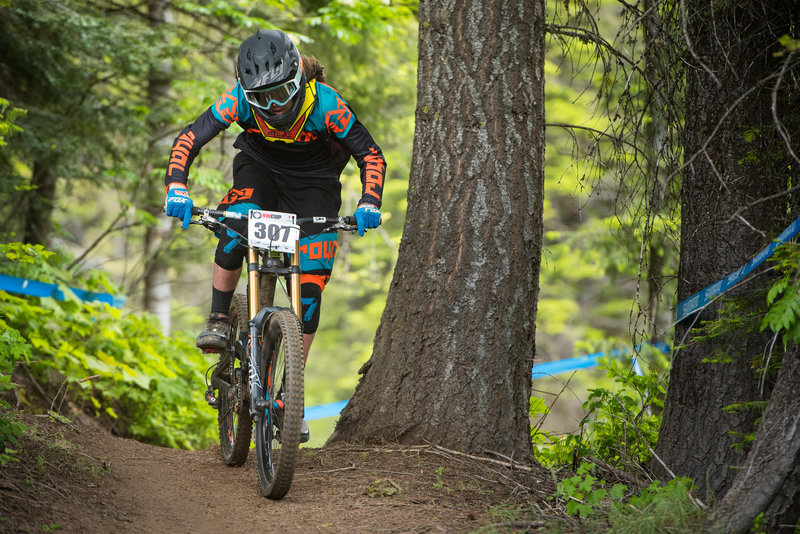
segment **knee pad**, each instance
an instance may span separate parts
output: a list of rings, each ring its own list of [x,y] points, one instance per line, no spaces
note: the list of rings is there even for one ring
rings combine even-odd
[[[233,230],[224,230],[217,234],[219,241],[215,255],[215,263],[221,267],[230,271],[238,269],[242,264],[246,250],[242,243],[242,236],[246,237],[248,228],[246,219],[231,219],[221,218],[220,220],[229,226]],[[250,209],[259,209],[257,205],[249,203],[231,205],[225,210],[240,213],[248,213]]]
[[[319,285],[312,283],[303,283],[301,286],[301,296],[303,319],[303,330],[305,334],[311,334],[316,332],[319,324],[321,297],[322,291]]]

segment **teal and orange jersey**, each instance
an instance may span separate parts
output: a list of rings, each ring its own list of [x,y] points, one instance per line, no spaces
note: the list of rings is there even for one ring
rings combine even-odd
[[[187,183],[189,168],[202,147],[233,123],[237,123],[243,130],[234,143],[234,147],[244,152],[275,172],[286,175],[338,180],[351,155],[356,161],[360,170],[362,186],[362,196],[359,204],[366,202],[380,207],[386,168],[386,162],[381,150],[345,100],[330,86],[312,80],[307,83],[304,104],[295,123],[286,131],[273,129],[254,113],[245,98],[243,90],[238,83],[224,93],[191,124],[184,128],[173,143],[165,179],[165,185],[176,182]]]

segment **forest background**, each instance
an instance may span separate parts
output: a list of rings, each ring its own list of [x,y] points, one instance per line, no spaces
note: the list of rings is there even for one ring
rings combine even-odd
[[[570,466],[577,474],[558,483],[568,515],[590,516],[602,497],[611,496],[618,512],[636,515],[635,493],[654,498],[642,481],[688,473],[694,481],[676,478],[661,495],[676,495],[695,512],[704,506],[685,490],[692,481],[708,504],[733,485],[716,519],[734,517],[742,532],[766,512],[767,527],[797,520],[800,474],[794,388],[800,368],[796,354],[800,328],[796,247],[782,247],[768,266],[699,316],[702,332],[688,322],[673,325],[677,292],[685,298],[742,266],[795,218],[796,156],[791,143],[797,106],[796,2],[724,3],[577,1],[547,5],[544,74],[546,129],[542,253],[536,331],[535,365],[584,353],[606,353],[601,370],[534,380],[530,405],[515,406],[514,421],[535,417],[531,437],[536,458],[547,466]],[[325,80],[340,91],[382,147],[388,161],[382,227],[363,238],[342,235],[333,281],[325,292],[322,321],[306,374],[307,407],[349,398],[373,350],[372,341],[392,278],[406,216],[409,183],[418,187],[420,164],[411,165],[412,142],[420,137],[420,114],[438,118],[438,111],[416,106],[416,94],[429,95],[431,87],[416,87],[417,42],[440,19],[472,22],[481,2],[436,6],[406,2],[323,0],[283,1],[126,2],[0,0],[0,273],[53,283],[65,290],[66,301],[30,298],[0,291],[0,403],[72,418],[89,417],[117,434],[171,447],[202,448],[216,440],[215,415],[202,398],[210,362],[192,346],[208,309],[214,238],[195,228],[184,232],[162,214],[164,169],[173,137],[233,83],[232,59],[240,42],[258,27],[290,31],[304,54],[316,56],[327,68]],[[197,205],[215,205],[228,188],[235,126],[204,149],[192,168],[190,190]],[[581,459],[622,477],[639,476],[625,507],[621,489],[606,492]],[[13,443],[23,428],[5,413],[0,416],[0,466],[14,461]],[[123,294],[128,302],[120,309],[75,298],[68,287]],[[344,172],[344,213],[352,212],[361,186],[353,163]],[[313,446],[323,445],[335,422],[312,421]],[[681,356],[671,363],[655,342],[678,346]],[[508,147],[504,155],[538,153],[542,147]],[[496,376],[483,359],[475,364],[486,375]],[[493,437],[508,421],[497,416]],[[746,455],[752,469],[736,471]],[[446,21],[436,38],[454,28]],[[526,49],[512,61],[528,61]]]
[[[363,238],[342,235],[334,278],[326,290],[321,325],[306,374],[307,407],[348,399],[358,379],[357,371],[369,356],[389,284],[403,226],[414,124],[417,28],[414,2],[263,2],[248,11],[241,2],[183,3],[172,5],[171,22],[156,23],[139,5],[121,3],[7,1],[3,45],[3,100],[2,199],[3,242],[43,242],[58,255],[46,260],[44,251],[34,254],[33,267],[3,257],[3,272],[75,287],[89,273],[86,287],[128,296],[119,316],[157,325],[145,312],[159,313],[163,339],[148,330],[150,363],[126,360],[126,347],[97,351],[73,338],[77,326],[64,327],[64,338],[39,343],[55,359],[30,362],[33,376],[50,367],[67,373],[66,383],[39,384],[43,389],[67,386],[85,394],[77,409],[87,403],[115,429],[146,440],[200,448],[216,438],[212,413],[202,402],[203,384],[188,378],[188,391],[170,393],[190,405],[175,409],[179,430],[160,429],[163,415],[131,424],[118,417],[135,395],[124,391],[126,372],[117,373],[118,389],[77,383],[84,368],[102,371],[120,368],[136,375],[140,386],[168,387],[159,379],[188,367],[205,371],[204,361],[191,347],[209,306],[214,238],[195,227],[183,233],[160,213],[164,169],[172,137],[233,83],[232,59],[239,42],[258,26],[292,31],[303,54],[316,56],[326,67],[326,80],[341,92],[381,145],[388,160],[382,227]],[[615,349],[629,350],[636,339],[664,340],[673,312],[675,285],[670,282],[678,261],[674,235],[678,219],[666,220],[663,231],[663,286],[654,290],[649,335],[631,319],[640,315],[640,223],[616,203],[620,187],[604,159],[605,141],[596,134],[607,127],[608,116],[596,98],[603,82],[594,45],[573,38],[568,45],[550,36],[546,65],[546,113],[549,123],[546,156],[545,238],[537,330],[537,363]],[[541,426],[554,432],[578,432],[588,388],[611,384],[601,371],[586,370],[572,376],[536,380],[537,395],[551,411]],[[193,167],[190,189],[196,205],[215,205],[229,187],[234,126],[205,148]],[[172,290],[164,294],[169,314],[147,302],[146,281],[154,268],[163,268]],[[620,22],[614,1],[602,1],[595,5],[602,33],[612,40]],[[352,161],[343,175],[345,213],[353,212],[360,190],[357,168]],[[312,422],[313,446],[320,446],[332,431],[335,418]],[[169,81],[169,98],[153,99],[154,71]],[[667,360],[652,351],[642,365],[663,372]],[[549,7],[548,21],[565,22],[569,14],[557,5]],[[19,311],[14,315],[30,327],[41,322]],[[39,193],[52,186],[52,205]],[[34,339],[54,337],[41,331]],[[24,300],[12,304],[25,310]]]

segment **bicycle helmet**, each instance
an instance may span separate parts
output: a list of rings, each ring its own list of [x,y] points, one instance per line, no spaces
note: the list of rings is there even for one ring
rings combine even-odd
[[[298,50],[289,37],[283,31],[259,29],[255,34],[243,41],[240,46],[236,66],[237,78],[253,111],[261,117],[270,127],[282,130],[288,130],[298,117],[304,101],[305,95],[306,78]]]

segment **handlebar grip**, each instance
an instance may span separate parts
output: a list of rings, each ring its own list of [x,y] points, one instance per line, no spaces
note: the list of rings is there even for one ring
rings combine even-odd
[[[343,217],[343,219],[344,224],[346,224],[352,226],[356,226],[357,224],[356,218],[353,216],[347,216]]]

